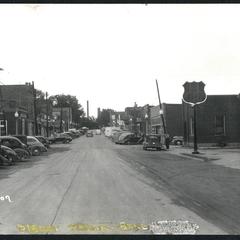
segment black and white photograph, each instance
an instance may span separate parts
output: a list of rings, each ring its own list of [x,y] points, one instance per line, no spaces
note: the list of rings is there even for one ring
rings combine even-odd
[[[0,235],[144,235],[239,235],[240,231],[240,29],[240,4],[42,4],[0,4],[0,228]]]

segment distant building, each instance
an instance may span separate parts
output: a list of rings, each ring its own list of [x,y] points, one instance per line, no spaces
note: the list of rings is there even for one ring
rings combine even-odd
[[[116,126],[122,128],[120,129],[124,129],[125,128],[125,124],[124,120],[126,119],[125,112],[121,111],[110,111],[110,126]]]
[[[166,129],[166,133],[167,133],[171,136],[183,136],[183,115],[182,104],[173,104],[163,103],[162,106],[164,120]],[[160,110],[159,105],[150,108],[151,126],[152,133],[157,134],[163,134],[164,132],[162,119],[160,115]]]
[[[61,107],[63,108],[58,107],[54,107],[53,109],[52,107],[52,114],[54,121],[55,119],[54,125],[55,131],[60,131],[61,119],[62,121],[62,130],[64,131],[68,131],[69,127],[70,129],[72,125],[72,108],[66,107]]]
[[[240,145],[240,100],[238,95],[208,95],[206,102],[203,103],[197,106],[197,140],[200,145],[210,146],[214,146],[221,145],[219,146],[230,145]],[[184,140],[186,145],[193,145],[193,110],[191,106],[185,103],[183,104],[184,128]]]
[[[131,131],[137,134],[140,134],[144,133],[145,128],[144,113],[144,107],[138,106],[135,102],[134,107],[129,107],[125,108],[126,120],[127,118],[126,122],[127,128]]]
[[[0,118],[1,122],[0,133],[2,135],[13,135],[17,134],[26,135],[34,135],[34,98],[33,85],[29,83],[24,84],[26,85],[0,85]]]

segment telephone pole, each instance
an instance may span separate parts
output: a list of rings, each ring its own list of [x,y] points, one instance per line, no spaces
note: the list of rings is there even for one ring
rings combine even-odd
[[[160,109],[159,114],[160,112],[161,119],[162,121],[164,134],[166,134],[166,130],[165,121],[163,113],[162,104],[161,103],[159,91],[158,84],[158,82],[156,78],[156,83],[158,95],[159,105]]]
[[[49,116],[49,109],[48,98],[48,94],[46,91],[46,116],[47,120],[46,125],[46,133],[48,138],[49,136],[49,120],[48,122],[49,118],[48,120]]]
[[[34,121],[35,135],[38,135],[38,130],[37,117],[36,102],[36,90],[34,86],[34,81],[32,81],[33,94],[33,98],[34,112]]]

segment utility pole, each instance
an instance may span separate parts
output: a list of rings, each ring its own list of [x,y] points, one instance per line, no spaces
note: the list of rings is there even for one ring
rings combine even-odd
[[[158,82],[156,78],[156,83],[158,95],[158,98],[159,102],[160,112],[159,111],[160,114],[163,126],[164,134],[166,134],[166,129],[164,117],[163,112],[162,106],[160,98],[159,90],[158,86]]]
[[[63,110],[62,109],[62,105],[59,106],[61,106],[60,119],[60,132],[62,133],[63,132],[62,119]],[[61,104],[62,104],[62,103],[61,102]]]
[[[194,151],[191,153],[195,154],[199,154],[198,150],[197,141],[197,112],[196,107],[197,109],[197,104],[195,104],[193,105],[194,119],[194,127],[193,125],[194,129],[193,128],[194,132]]]
[[[33,96],[34,110],[34,123],[35,131],[35,135],[38,135],[38,130],[37,117],[36,102],[36,90],[34,86],[34,81],[32,81]]]
[[[49,109],[48,98],[48,94],[46,91],[46,118],[47,116],[46,129],[47,137],[49,137],[49,120],[48,122],[49,114]]]

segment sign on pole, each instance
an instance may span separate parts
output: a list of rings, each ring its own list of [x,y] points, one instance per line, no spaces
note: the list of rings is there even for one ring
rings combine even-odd
[[[196,154],[198,154],[197,139],[197,123],[196,125],[197,119],[197,111],[196,107],[197,105],[205,102],[207,98],[207,96],[204,89],[205,85],[201,80],[201,82],[197,82],[193,81],[195,82],[185,82],[184,86],[183,84],[184,89],[183,100],[185,103],[189,104],[193,107],[194,113],[194,151],[191,153]]]
[[[207,96],[204,89],[205,85],[201,80],[201,82],[197,82],[193,81],[195,82],[184,82],[186,83],[182,86],[184,87],[183,101],[191,105],[200,104],[206,101],[207,97]]]

